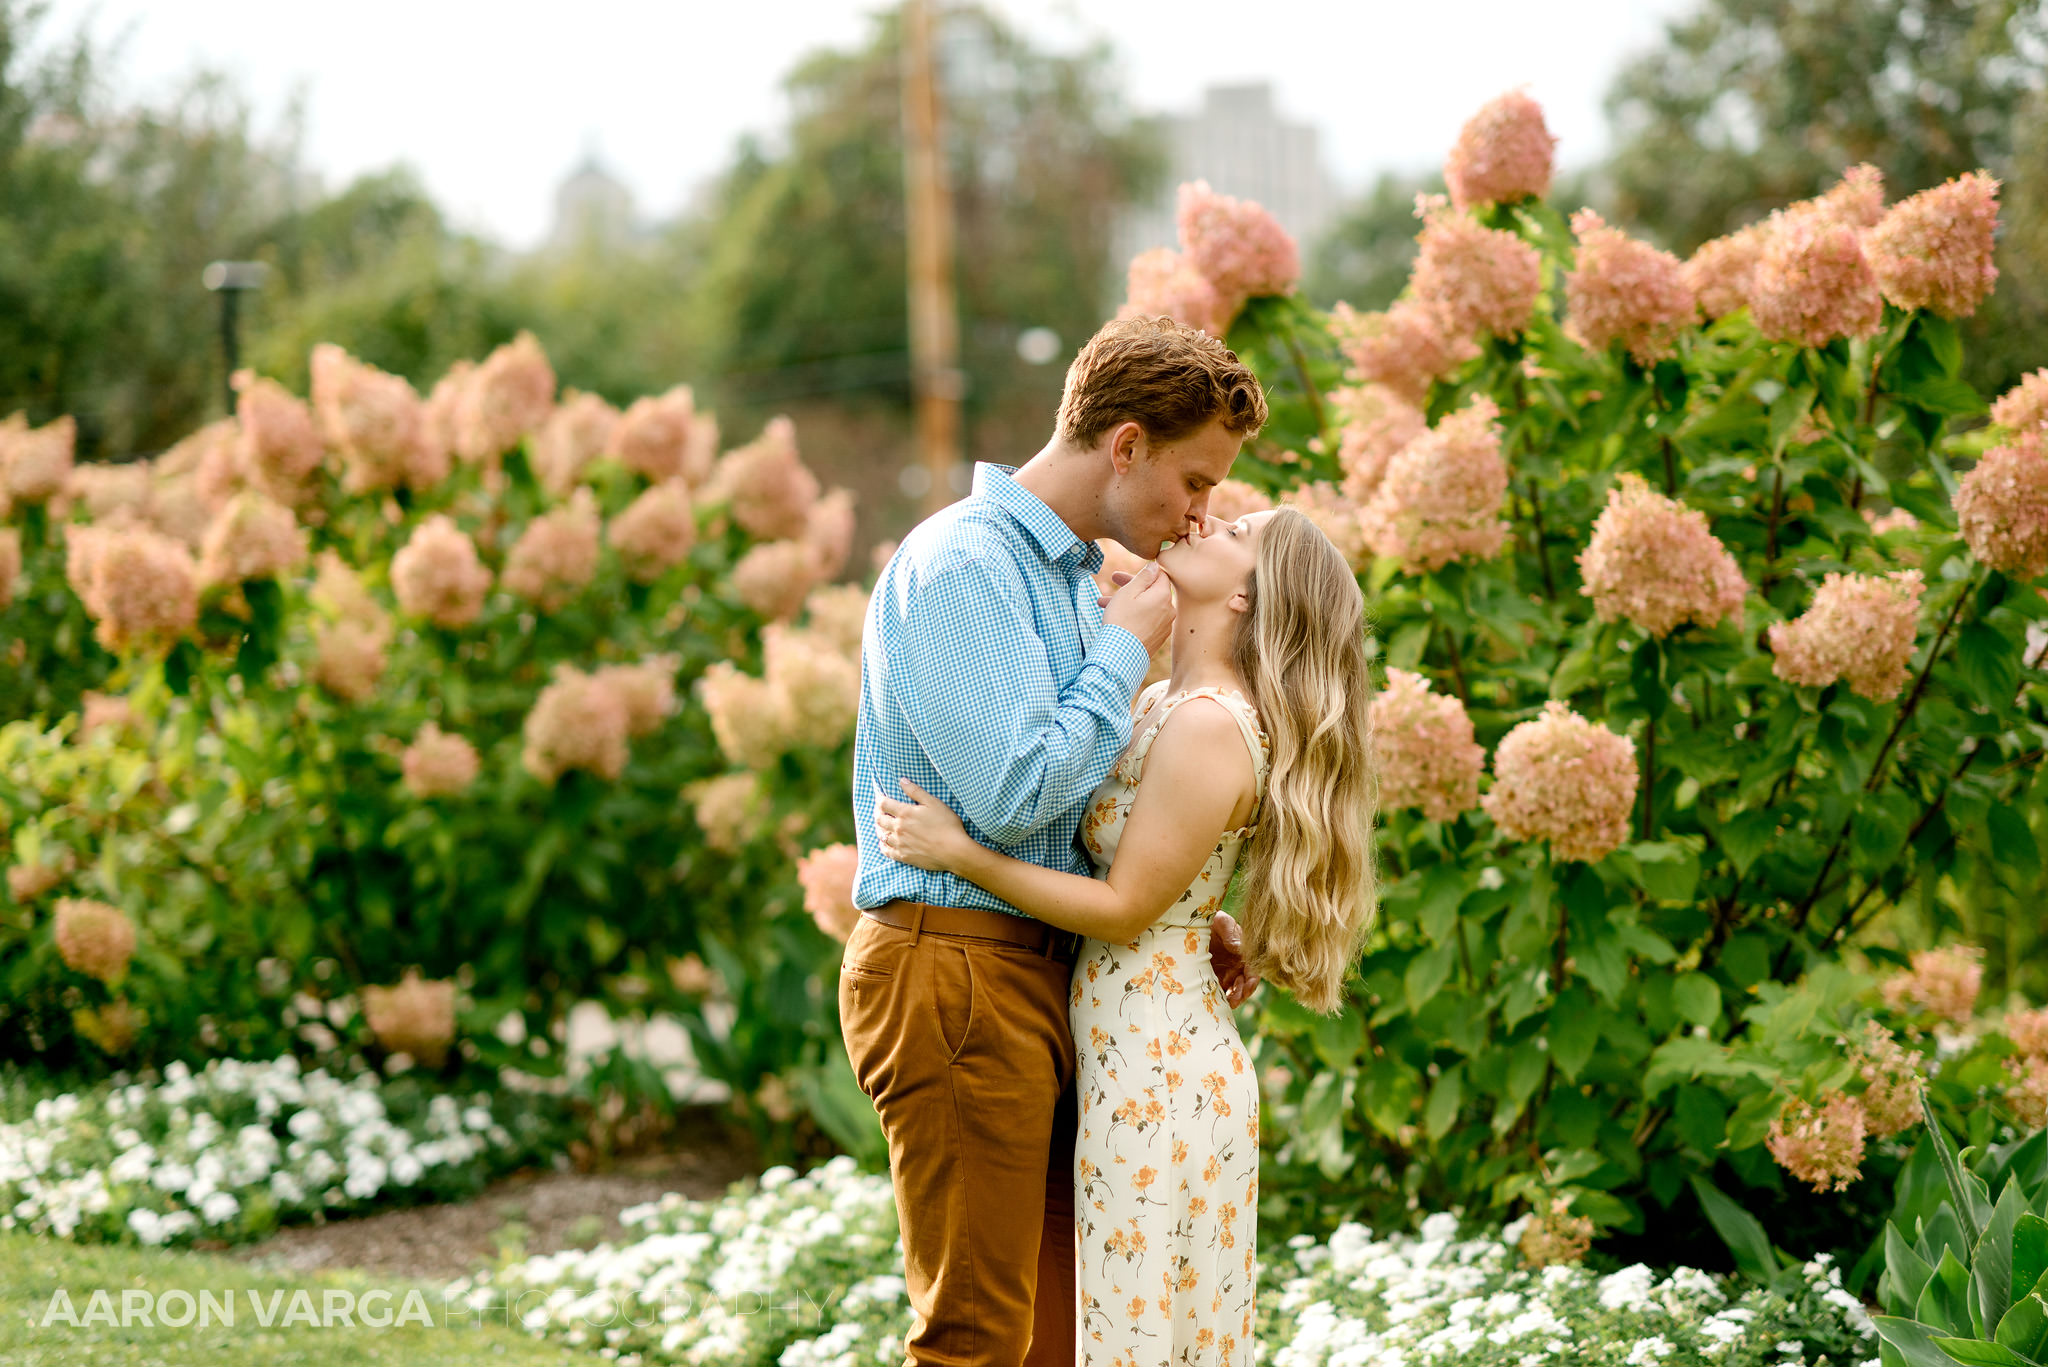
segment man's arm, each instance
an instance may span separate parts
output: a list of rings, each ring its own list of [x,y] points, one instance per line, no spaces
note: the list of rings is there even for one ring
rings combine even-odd
[[[908,605],[891,665],[891,687],[919,744],[967,817],[989,841],[1010,845],[1043,828],[1085,797],[1102,776],[1090,765],[1105,731],[1128,735],[1131,698],[1150,663],[1146,647],[1127,628],[1104,624],[1086,664],[1063,695],[1053,677],[1045,644],[1037,634],[1026,589],[1013,568],[980,558],[962,562],[919,586]]]

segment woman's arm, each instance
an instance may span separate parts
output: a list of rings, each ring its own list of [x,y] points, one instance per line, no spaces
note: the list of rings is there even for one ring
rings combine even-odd
[[[949,807],[916,790],[913,803],[883,799],[877,820],[887,857],[920,867],[954,872],[1049,925],[1102,940],[1126,943],[1161,916],[1192,883],[1240,807],[1248,807],[1255,781],[1251,760],[1236,722],[1224,706],[1199,697],[1177,708],[1154,739],[1115,861],[1104,880],[1068,874],[1000,854],[970,839]]]

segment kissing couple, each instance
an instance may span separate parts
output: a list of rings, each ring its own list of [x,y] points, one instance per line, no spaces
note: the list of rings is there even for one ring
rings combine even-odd
[[[883,570],[865,618],[854,774],[860,918],[845,948],[837,996],[848,1058],[886,1133],[914,1322],[906,1362],[981,1367],[1172,1364],[1252,1362],[1260,1091],[1233,1012],[1266,979],[1317,1011],[1333,1012],[1375,905],[1367,712],[1370,694],[1362,593],[1343,556],[1306,515],[1285,507],[1225,523],[1207,514],[1209,495],[1268,416],[1258,379],[1221,341],[1163,317],[1108,323],[1070,364],[1052,440],[1020,468],[978,464],[971,494],[915,527]],[[1104,598],[1094,581],[1108,537],[1151,562]],[[1153,654],[1172,639],[1171,676],[1136,696]],[[1235,875],[1242,925],[1221,909]]]

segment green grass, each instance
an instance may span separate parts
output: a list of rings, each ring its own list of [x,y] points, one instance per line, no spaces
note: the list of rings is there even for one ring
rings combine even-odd
[[[81,1245],[9,1232],[0,1234],[0,1364],[25,1367],[375,1367],[454,1367],[458,1364],[528,1367],[540,1364],[585,1365],[603,1361],[590,1351],[544,1343],[501,1323],[477,1327],[473,1319],[450,1326],[443,1316],[439,1285],[377,1279],[354,1273],[295,1276],[255,1272],[243,1264],[207,1254]],[[65,1290],[82,1320],[94,1290],[107,1290],[118,1322],[123,1290],[233,1293],[234,1325],[143,1326],[41,1324],[58,1288]],[[349,1290],[358,1297],[378,1287],[394,1292],[384,1312],[396,1318],[407,1290],[419,1290],[434,1324],[385,1327],[282,1325],[294,1292],[304,1289],[317,1315],[327,1289]],[[282,1290],[271,1328],[261,1326],[247,1294],[255,1290],[265,1305]]]

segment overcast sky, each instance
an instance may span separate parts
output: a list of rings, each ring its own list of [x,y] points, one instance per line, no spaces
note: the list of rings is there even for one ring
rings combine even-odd
[[[741,131],[773,132],[785,119],[780,77],[808,50],[861,40],[879,0],[573,0],[351,0],[344,6],[272,0],[54,0],[50,27],[121,42],[117,77],[122,93],[159,96],[200,65],[226,71],[254,100],[260,119],[272,125],[295,92],[304,98],[306,158],[332,187],[361,172],[408,162],[457,221],[520,247],[546,234],[554,185],[590,149],[633,189],[643,214],[665,216],[725,163]],[[1248,4],[1197,0],[995,0],[995,7],[1046,45],[1067,49],[1101,37],[1115,48],[1127,100],[1147,112],[1193,109],[1207,84],[1271,80],[1283,114],[1318,126],[1330,169],[1348,190],[1380,171],[1436,165],[1467,114],[1500,90],[1526,83],[1543,104],[1567,165],[1597,158],[1607,142],[1601,98],[1622,60],[1657,40],[1667,19],[1689,7],[1684,0],[1263,0]]]

